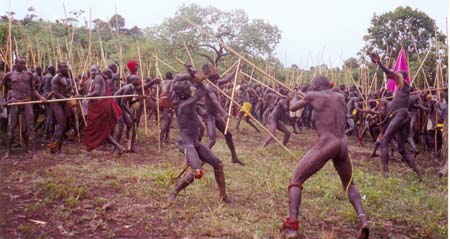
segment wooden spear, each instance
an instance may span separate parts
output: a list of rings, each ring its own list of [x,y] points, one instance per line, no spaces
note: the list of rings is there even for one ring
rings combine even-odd
[[[239,76],[241,61],[241,59],[239,59],[237,64],[234,81],[233,82],[231,98],[234,99],[236,84]],[[231,102],[229,106],[227,118],[226,125],[224,133],[224,135],[226,135],[228,131],[228,128],[230,120],[232,107],[232,106]]]
[[[138,40],[136,40],[137,48],[138,52],[139,64],[141,68],[140,72],[141,74],[141,79],[142,95],[145,97],[144,80],[144,76],[142,66],[143,66],[142,63],[141,57],[139,44]],[[148,135],[147,117],[146,102],[145,98],[144,100],[143,99],[144,112],[144,116],[145,134]],[[159,142],[159,139],[158,140]]]
[[[103,99],[120,98],[135,97],[139,95],[133,94],[129,94],[131,95],[125,95],[111,96],[107,96],[87,97],[77,97],[61,99],[55,99],[43,101],[39,100],[34,101],[16,102],[5,104],[9,106],[18,105],[22,105],[31,104],[42,103],[59,102],[75,100],[89,100],[94,99],[92,100],[99,99]]]
[[[160,117],[159,104],[160,106],[159,99],[159,84],[156,88],[156,104],[157,110],[156,108],[157,116],[157,133],[158,149],[158,153],[160,153],[161,146],[160,137]],[[158,56],[156,56],[155,69],[156,67],[156,74],[160,77],[161,81],[163,78],[161,73],[159,69],[158,58]]]

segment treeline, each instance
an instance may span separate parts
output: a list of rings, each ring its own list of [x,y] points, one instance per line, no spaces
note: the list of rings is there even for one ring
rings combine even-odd
[[[189,50],[197,67],[206,62],[216,65],[223,71],[238,59],[212,39],[202,34],[189,24],[181,20],[178,16],[186,16],[220,39],[278,79],[290,85],[307,83],[314,75],[324,74],[337,84],[357,84],[367,89],[372,85],[373,89],[380,88],[383,84],[383,76],[379,70],[379,75],[375,76],[376,68],[368,62],[368,53],[374,51],[385,57],[383,61],[391,66],[402,46],[408,54],[411,78],[416,77],[417,87],[422,88],[430,86],[440,87],[446,82],[447,58],[446,37],[437,28],[434,20],[419,10],[408,7],[399,7],[393,11],[374,16],[369,24],[367,33],[363,38],[365,42],[357,56],[343,60],[343,65],[339,67],[331,67],[325,63],[323,56],[310,56],[312,64],[309,69],[302,69],[297,65],[285,66],[274,54],[275,49],[281,38],[281,32],[278,27],[262,19],[250,19],[243,10],[223,11],[214,7],[203,7],[194,4],[181,6],[172,17],[167,18],[159,25],[143,28],[136,27],[125,28],[126,19],[118,13],[108,19],[97,19],[85,10],[64,12],[65,17],[54,22],[46,21],[36,15],[32,7],[28,8],[28,14],[22,19],[15,19],[15,12],[8,12],[0,19],[0,29],[1,61],[10,64],[14,56],[26,57],[29,67],[55,65],[61,61],[68,61],[77,76],[87,70],[90,64],[96,63],[102,67],[114,62],[123,67],[129,59],[139,60],[137,50],[139,45],[143,72],[147,75],[155,76],[155,55],[180,71],[183,67],[176,61],[176,57],[190,63]],[[244,66],[244,71],[258,78],[269,81],[248,66]],[[164,64],[158,64],[162,72],[169,70]]]

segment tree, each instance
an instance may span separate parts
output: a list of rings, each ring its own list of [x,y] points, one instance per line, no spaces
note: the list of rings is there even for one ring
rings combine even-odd
[[[359,64],[357,59],[353,57],[346,59],[344,63],[344,67],[345,67],[349,69],[354,69],[359,67]]]
[[[280,30],[275,26],[258,19],[249,21],[247,14],[242,10],[223,11],[214,7],[209,7],[203,8],[197,5],[194,4],[190,5],[184,5],[179,8],[174,17],[166,19],[162,24],[152,29],[148,29],[147,34],[150,36],[163,41],[167,41],[167,44],[173,47],[183,48],[185,43],[194,52],[207,58],[213,65],[217,65],[222,58],[228,54],[223,46],[219,45],[212,39],[199,32],[194,28],[179,18],[181,16],[185,16],[196,22],[203,28],[215,36],[241,53],[256,56],[265,56],[269,55],[273,52],[281,37]],[[209,55],[212,52],[214,56]]]
[[[436,57],[435,51],[437,41],[440,46],[445,46],[445,36],[438,31],[435,21],[425,13],[416,9],[413,10],[411,7],[398,7],[393,11],[378,15],[374,15],[371,21],[371,25],[368,29],[368,34],[364,36],[365,44],[360,54],[366,57],[368,52],[378,51],[383,55],[392,58],[391,63],[394,62],[397,55],[401,48],[404,47],[413,71],[417,70],[420,64],[419,59],[423,60],[427,52],[431,49],[431,53],[424,65],[424,69],[427,69],[427,79],[433,79],[435,75],[435,65],[437,59],[446,59],[447,50],[441,49]],[[422,77],[422,73],[418,76]]]
[[[109,20],[109,23],[113,29],[114,27],[116,31],[120,31],[120,29],[124,28],[125,24],[125,20],[122,16],[118,14],[114,14]]]
[[[364,36],[365,44],[362,52],[368,52],[376,51],[397,54],[403,45],[408,56],[412,56],[416,53],[414,47],[414,42],[420,55],[427,52],[430,48],[435,46],[436,39],[444,44],[445,38],[439,31],[436,31],[436,26],[435,21],[426,14],[416,9],[414,10],[410,7],[399,7],[392,12],[388,12],[378,16],[375,14],[371,21],[371,25],[368,29],[368,34]]]

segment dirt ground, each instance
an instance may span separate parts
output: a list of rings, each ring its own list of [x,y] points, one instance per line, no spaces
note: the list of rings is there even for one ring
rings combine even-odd
[[[14,149],[12,159],[0,160],[0,238],[278,238],[278,229],[287,214],[287,188],[290,177],[297,161],[274,142],[266,148],[259,147],[267,134],[258,134],[243,123],[241,134],[233,135],[238,154],[247,166],[232,165],[229,152],[221,134],[213,150],[224,163],[228,194],[233,200],[232,205],[218,202],[218,193],[211,167],[205,165],[206,173],[204,178],[195,182],[181,193],[174,204],[168,205],[166,198],[176,182],[175,178],[184,167],[184,156],[176,149],[177,131],[173,130],[171,136],[171,145],[163,145],[159,153],[157,149],[154,123],[150,122],[149,136],[145,136],[144,129],[140,129],[138,136],[139,152],[119,157],[111,153],[111,146],[106,146],[95,151],[94,157],[89,160],[85,157],[85,147],[77,142],[67,142],[64,148],[66,156],[61,159],[48,153],[43,143],[39,143],[38,158],[34,160],[20,148]],[[447,177],[441,178],[437,175],[440,162],[432,160],[429,152],[421,152],[416,158],[425,180],[421,183],[397,154],[390,163],[391,177],[387,179],[382,178],[380,158],[369,158],[373,143],[367,138],[365,147],[358,146],[354,137],[350,137],[350,156],[353,162],[355,181],[360,190],[366,212],[370,220],[371,238],[447,238],[447,196],[448,192]],[[305,238],[354,238],[357,231],[357,218],[343,190],[332,163],[328,163],[321,171],[305,183],[300,214],[301,232]],[[316,136],[314,131],[306,130],[293,136],[287,146],[300,158],[314,143]],[[1,148],[0,156],[5,152]]]

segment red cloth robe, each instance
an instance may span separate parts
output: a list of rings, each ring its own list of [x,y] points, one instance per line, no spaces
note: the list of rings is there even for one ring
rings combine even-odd
[[[87,125],[85,132],[85,143],[87,150],[91,150],[96,148],[102,144],[108,137],[115,126],[121,115],[122,111],[119,106],[113,98],[107,99],[89,100],[88,106]],[[105,96],[111,96],[111,92],[109,86],[103,77],[106,87]]]

